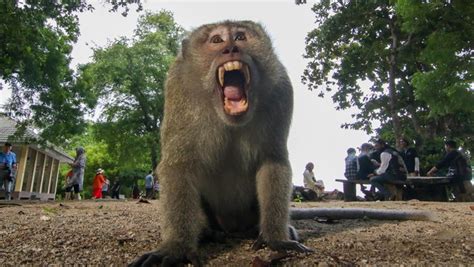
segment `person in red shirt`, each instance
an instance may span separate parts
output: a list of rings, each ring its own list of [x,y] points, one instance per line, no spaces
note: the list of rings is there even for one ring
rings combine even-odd
[[[96,174],[93,181],[92,190],[92,197],[96,199],[98,199],[102,198],[102,189],[103,185],[105,182],[105,177],[103,173],[104,172],[100,167],[96,172]]]

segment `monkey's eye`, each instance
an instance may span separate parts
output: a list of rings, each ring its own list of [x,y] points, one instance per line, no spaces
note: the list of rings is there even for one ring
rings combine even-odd
[[[238,41],[245,41],[246,39],[245,33],[241,32],[238,32],[235,37],[235,40]]]
[[[210,42],[213,43],[219,43],[224,42],[222,38],[218,35],[214,35],[213,37],[212,35]]]

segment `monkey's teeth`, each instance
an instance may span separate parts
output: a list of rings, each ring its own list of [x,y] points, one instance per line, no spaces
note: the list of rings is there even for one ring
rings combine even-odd
[[[225,68],[225,71],[230,71],[232,67],[232,65],[227,63],[222,66]]]
[[[242,65],[243,64],[237,61],[234,61],[233,64],[233,69],[236,70],[240,70]]]
[[[218,75],[220,86],[223,87],[224,85],[224,75],[225,71],[224,67],[219,67],[218,71]]]
[[[243,64],[241,63],[243,62],[237,61],[231,61],[233,62],[228,62],[223,65],[226,71],[239,70],[241,69]]]
[[[239,101],[239,106],[237,106],[237,107],[232,104],[228,102],[228,98],[226,97],[224,97],[224,108],[226,112],[227,113],[231,115],[238,115],[248,110],[248,104],[247,99],[244,98]]]
[[[246,80],[247,86],[250,82],[250,73],[249,69],[247,65],[245,65],[244,71],[244,75]]]
[[[244,65],[242,62],[238,61],[230,61],[232,62],[227,62],[220,67],[218,69],[218,79],[221,86],[222,88],[224,85],[224,80],[225,72],[227,71],[240,70],[245,77],[246,86],[250,84],[250,71],[248,65]]]

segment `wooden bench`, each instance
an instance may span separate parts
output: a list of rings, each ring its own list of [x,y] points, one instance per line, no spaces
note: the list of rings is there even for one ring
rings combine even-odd
[[[429,185],[441,187],[442,190],[445,190],[446,185],[450,184],[451,180],[446,177],[430,177],[412,176],[408,176],[406,180],[402,181],[398,180],[392,181],[386,184],[387,189],[395,196],[395,200],[403,200],[403,186],[411,186],[416,187]],[[370,184],[370,180],[353,180],[339,179],[335,179],[336,182],[343,182],[344,201],[357,201],[356,192],[356,185],[359,184],[363,185],[366,184]]]

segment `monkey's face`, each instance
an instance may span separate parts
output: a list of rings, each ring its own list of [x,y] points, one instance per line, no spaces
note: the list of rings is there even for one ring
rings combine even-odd
[[[249,24],[230,23],[226,24],[219,24],[206,30],[200,41],[201,47],[199,55],[194,54],[198,59],[197,61],[200,66],[206,66],[207,70],[203,74],[204,90],[212,95],[212,103],[218,115],[226,124],[236,126],[245,124],[252,118],[256,108],[259,96],[258,90],[262,90],[262,86],[259,83],[263,74],[261,57],[265,57],[267,53],[262,53],[261,50],[272,51],[271,47],[268,48],[268,42],[263,42],[261,38],[261,33],[256,31],[256,24]]]

